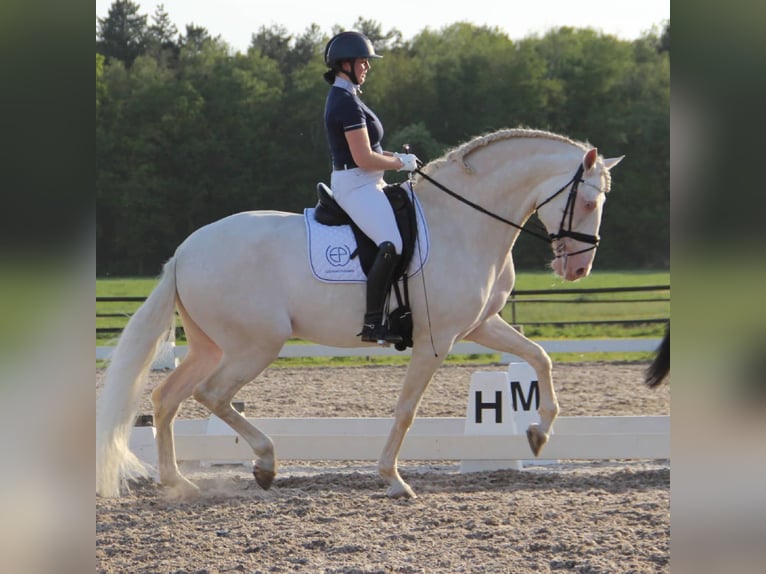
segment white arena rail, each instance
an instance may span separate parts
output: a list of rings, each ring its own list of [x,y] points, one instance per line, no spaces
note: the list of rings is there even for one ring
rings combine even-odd
[[[670,416],[595,416],[591,417],[560,417],[556,420],[554,433],[542,452],[543,458],[579,460],[624,459],[670,459]],[[383,418],[248,418],[251,422],[270,436],[275,444],[277,458],[284,460],[378,460],[394,419]],[[465,435],[465,418],[417,418],[405,439],[399,460],[479,460],[509,461],[529,459],[531,455],[526,435]],[[193,419],[175,421],[176,455],[178,461],[203,461],[250,462],[254,456],[248,444],[231,431],[209,434],[210,419]],[[144,461],[155,464],[154,427],[136,427],[131,438],[131,449]]]

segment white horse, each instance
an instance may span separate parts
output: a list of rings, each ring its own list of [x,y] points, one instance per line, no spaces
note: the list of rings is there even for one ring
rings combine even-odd
[[[287,338],[296,337],[331,346],[362,347],[358,334],[365,309],[365,285],[333,285],[315,280],[307,262],[307,233],[302,215],[275,211],[255,211],[235,214],[203,227],[189,236],[165,265],[159,284],[125,327],[113,355],[97,405],[96,447],[98,495],[119,497],[122,480],[147,473],[143,465],[128,448],[128,440],[148,370],[159,341],[171,326],[177,307],[188,339],[188,355],[153,392],[160,481],[174,498],[191,498],[199,488],[180,474],[175,458],[173,422],[182,401],[192,396],[227,423],[250,445],[257,459],[253,473],[261,487],[269,489],[277,469],[272,440],[231,407],[231,400],[242,386],[252,381],[276,358]],[[411,303],[414,325],[412,354],[395,409],[395,419],[377,467],[388,484],[388,497],[416,497],[414,492],[398,473],[398,453],[430,380],[456,341],[466,339],[523,358],[535,369],[540,387],[539,423],[526,431],[535,456],[546,442],[559,409],[552,381],[550,358],[544,350],[505,322],[499,315],[513,287],[515,275],[511,251],[521,226],[535,211],[550,234],[555,258],[551,265],[557,276],[574,281],[590,274],[604,203],[611,181],[609,170],[623,158],[603,159],[594,148],[548,132],[516,129],[503,130],[473,139],[427,165],[412,183],[428,224],[431,245],[422,280],[410,281]],[[473,207],[451,197],[443,187],[465,198]]]

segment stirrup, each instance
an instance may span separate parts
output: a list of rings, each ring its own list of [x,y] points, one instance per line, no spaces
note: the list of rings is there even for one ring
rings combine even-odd
[[[403,338],[398,334],[389,332],[385,325],[373,323],[365,323],[362,330],[359,334],[363,342],[374,342],[383,345],[397,344],[403,342]]]

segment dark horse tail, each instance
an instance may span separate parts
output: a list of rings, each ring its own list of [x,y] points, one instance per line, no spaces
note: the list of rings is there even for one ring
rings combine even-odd
[[[657,387],[666,377],[670,370],[670,323],[668,322],[663,339],[658,347],[653,361],[646,371],[645,376],[645,384],[651,388]]]

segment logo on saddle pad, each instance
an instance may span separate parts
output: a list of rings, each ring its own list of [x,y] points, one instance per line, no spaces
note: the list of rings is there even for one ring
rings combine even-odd
[[[325,257],[328,263],[334,267],[341,267],[345,266],[349,263],[351,254],[352,253],[348,246],[344,245],[328,245],[328,246],[325,252]]]

